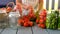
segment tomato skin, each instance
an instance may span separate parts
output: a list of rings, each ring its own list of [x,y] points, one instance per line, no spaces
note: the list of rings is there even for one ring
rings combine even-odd
[[[9,13],[12,9],[13,8],[9,7],[7,9],[7,13]]]
[[[44,21],[45,20],[41,19],[40,18],[39,23],[44,23]]]
[[[46,27],[45,24],[40,24],[41,29],[42,28],[45,28]]]
[[[28,23],[25,22],[24,25],[24,27],[28,27]]]
[[[36,23],[39,24],[39,20],[37,19],[36,18]]]
[[[18,23],[19,25],[23,25],[24,24],[24,20],[22,19],[18,19]]]
[[[21,20],[18,20],[18,24],[20,25],[21,24]]]
[[[46,17],[47,12],[45,11],[47,10],[43,10],[40,14],[40,16],[42,16]]]
[[[39,16],[40,20],[41,19],[45,18],[43,16]]]
[[[45,14],[43,13],[41,13],[40,16],[45,16]]]
[[[47,14],[46,10],[43,10],[43,13],[46,14]]]
[[[40,27],[40,24],[38,24],[38,27]]]
[[[46,21],[46,17],[44,17],[44,21]]]
[[[29,22],[30,27],[34,26],[33,25],[33,22]]]
[[[38,27],[40,27],[44,29],[46,27],[45,24],[38,24]]]

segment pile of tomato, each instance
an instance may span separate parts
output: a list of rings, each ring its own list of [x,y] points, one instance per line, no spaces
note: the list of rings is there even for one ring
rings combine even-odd
[[[46,28],[45,21],[46,23],[46,17],[47,13],[46,10],[42,10],[39,14],[39,19],[36,19],[36,23],[37,23],[39,27],[44,28]]]
[[[28,15],[26,15],[22,17],[19,19],[18,20],[18,25],[20,25],[26,27],[32,27],[34,24],[34,22],[30,20],[32,19],[36,19],[36,24],[37,23],[39,27],[44,28],[46,28],[45,21],[46,23],[46,14],[47,16],[46,10],[42,10],[39,15],[38,17],[39,17],[37,20],[34,12],[34,11],[32,7],[31,8],[30,6]],[[9,6],[7,9],[8,12],[12,10],[11,9]],[[22,9],[20,7],[21,11],[20,9],[21,12],[19,13],[22,13]],[[19,6],[19,5],[18,4],[18,6]]]
[[[38,19],[36,19],[37,18],[34,12],[34,10],[33,7],[31,6],[28,7],[29,12],[28,15],[25,15],[19,19],[18,19],[18,25],[24,26],[24,27],[32,27],[34,25],[34,22],[30,20],[35,20],[36,23],[38,24],[39,27],[41,27],[41,28],[46,28],[45,22],[46,22],[46,15],[47,15],[47,13],[46,10],[43,10],[39,12],[39,16],[38,16]],[[16,6],[16,9],[19,9],[20,13],[22,13],[22,7],[19,4]],[[11,9],[10,7],[7,8],[8,11],[10,11]],[[36,19],[36,20],[35,19]]]
[[[31,7],[30,6],[28,15],[25,15],[18,20],[18,24],[25,27],[31,27],[35,24],[30,20],[33,18],[35,19],[36,18],[34,12],[33,13],[33,8]]]

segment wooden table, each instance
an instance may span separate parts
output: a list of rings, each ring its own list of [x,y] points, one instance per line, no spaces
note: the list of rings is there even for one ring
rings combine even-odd
[[[43,29],[42,29],[37,26],[32,26],[34,27],[20,27],[20,28],[15,30],[10,28],[8,28],[0,29],[0,34],[60,34],[60,31],[56,30]]]

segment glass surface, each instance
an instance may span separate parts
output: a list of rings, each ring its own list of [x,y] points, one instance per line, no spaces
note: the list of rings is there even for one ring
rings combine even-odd
[[[5,10],[0,10],[0,28],[4,28],[8,26],[9,25],[8,22],[8,16]]]
[[[17,21],[20,16],[19,11],[15,11],[17,12],[10,12],[9,15],[9,23],[11,28],[13,29],[17,29],[18,26],[17,25],[18,22]]]

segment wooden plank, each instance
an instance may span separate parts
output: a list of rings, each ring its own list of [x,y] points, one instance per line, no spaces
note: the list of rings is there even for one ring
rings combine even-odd
[[[0,34],[2,30],[3,29],[0,29]]]
[[[32,34],[31,27],[20,27],[18,30],[17,34]]]
[[[10,28],[6,28],[1,34],[16,34],[16,31],[18,30],[14,30]]]
[[[47,29],[48,33],[51,34],[60,34],[60,30],[53,30]]]
[[[42,29],[37,26],[33,26],[35,27],[32,27],[33,31],[33,34],[47,34],[49,33],[45,30],[47,29]]]

